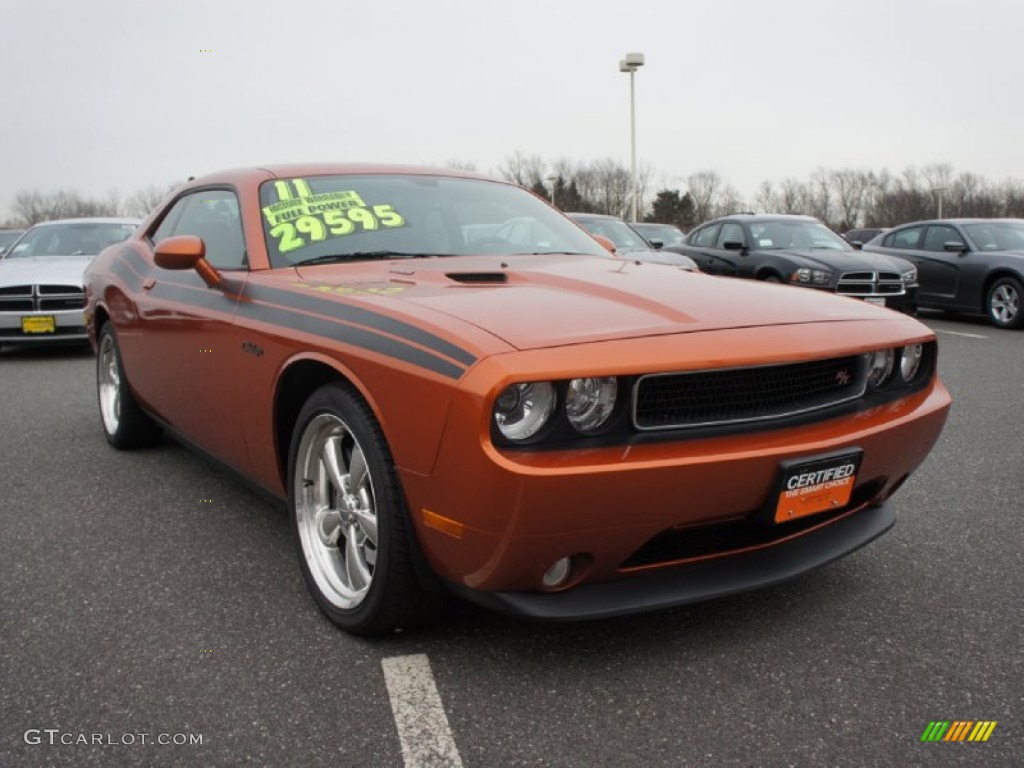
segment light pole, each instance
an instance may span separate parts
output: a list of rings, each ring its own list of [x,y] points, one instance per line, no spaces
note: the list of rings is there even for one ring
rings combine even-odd
[[[936,188],[932,190],[932,191],[936,198],[937,202],[937,219],[942,219],[942,212],[943,192],[948,191],[949,188]]]
[[[551,202],[552,206],[557,207],[555,198],[556,186],[558,176],[554,174],[550,174],[545,177],[545,181],[546,181],[550,184],[551,194]]]
[[[644,55],[640,53],[627,53],[624,59],[620,60],[619,66],[620,72],[628,72],[630,77],[630,124],[631,146],[631,184],[632,188],[631,213],[631,219],[634,224],[637,220],[637,197],[638,187],[636,165],[635,111],[635,99],[634,76],[637,69],[644,64]]]

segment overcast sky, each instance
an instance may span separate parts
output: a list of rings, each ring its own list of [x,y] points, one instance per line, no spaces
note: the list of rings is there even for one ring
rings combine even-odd
[[[393,0],[389,2],[224,0],[5,0],[0,25],[0,219],[19,189],[71,187],[89,195],[124,192],[229,167],[287,161],[340,160],[439,164],[461,160],[493,173],[514,151],[585,162],[608,157],[629,165],[629,77],[617,70],[625,52],[643,52],[647,63],[636,75],[638,157],[652,168],[654,185],[680,186],[686,174],[714,168],[746,196],[764,179],[805,178],[817,168],[900,169],[940,162],[996,180],[1024,177],[1024,3],[1020,0],[708,0],[702,3],[667,0]]]

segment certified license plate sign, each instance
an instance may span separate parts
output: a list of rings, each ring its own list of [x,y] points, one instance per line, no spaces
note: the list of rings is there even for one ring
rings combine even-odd
[[[29,316],[21,318],[22,333],[31,334],[55,333],[56,325],[54,316]]]
[[[865,297],[864,300],[868,303],[879,306],[886,306],[886,302],[885,298],[881,297]]]
[[[849,503],[859,469],[862,453],[851,453],[784,466],[778,500],[775,511],[775,523],[791,521],[805,516],[843,507]]]

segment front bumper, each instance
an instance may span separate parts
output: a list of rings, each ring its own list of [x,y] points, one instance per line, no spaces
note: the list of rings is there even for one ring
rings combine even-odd
[[[610,582],[585,584],[574,589],[547,594],[538,592],[486,592],[455,584],[447,585],[457,595],[496,611],[542,620],[572,620],[606,618],[679,606],[773,585],[793,578],[845,556],[888,531],[895,523],[895,513],[889,508],[882,506],[849,513],[836,521],[798,537],[740,555],[701,561],[676,569],[635,574]]]
[[[927,388],[902,399],[844,416],[800,426],[724,437],[638,441],[622,446],[555,452],[501,452],[479,439],[470,421],[460,423],[462,409],[456,409],[434,471],[428,476],[401,472],[414,526],[430,567],[457,589],[488,593],[506,609],[553,616],[611,615],[661,605],[673,605],[780,581],[853,551],[888,528],[873,508],[885,501],[924,460],[944,426],[950,403],[948,391],[936,378]],[[856,449],[864,451],[851,502],[835,516],[822,515],[822,524],[755,544],[725,535],[708,550],[641,558],[660,537],[722,529],[756,519],[773,504],[782,463]],[[562,557],[573,557],[573,574],[564,592],[544,590],[542,580],[545,570]],[[622,598],[628,588],[609,586],[622,580],[640,591],[652,583],[655,595]],[[458,526],[432,526],[431,514],[457,522]],[[723,585],[706,583],[711,576],[723,575]],[[778,558],[796,560],[783,568]],[[569,598],[577,592],[595,597]]]
[[[83,342],[88,340],[82,309],[53,311],[0,311],[0,343],[19,344],[35,344]],[[23,329],[24,318],[53,318],[53,331],[27,332]]]

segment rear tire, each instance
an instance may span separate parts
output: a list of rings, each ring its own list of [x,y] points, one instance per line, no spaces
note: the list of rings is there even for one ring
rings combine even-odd
[[[404,497],[384,434],[368,405],[352,389],[338,382],[320,387],[302,407],[294,429],[289,453],[288,474],[289,507],[304,579],[317,605],[336,626],[357,636],[378,634],[420,622],[433,611],[434,596],[427,593],[418,582],[413,562],[414,541]]]
[[[1016,329],[1024,327],[1024,288],[1019,280],[1005,275],[995,280],[990,287],[986,296],[986,312],[991,322],[997,327],[1007,329]]]
[[[109,321],[104,323],[100,330],[97,347],[97,391],[101,420],[106,439],[114,447],[120,449],[131,449],[152,446],[160,441],[162,434],[160,427],[139,407],[132,394],[125,375],[113,326]]]

